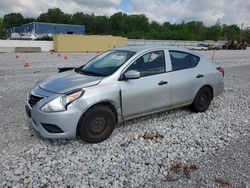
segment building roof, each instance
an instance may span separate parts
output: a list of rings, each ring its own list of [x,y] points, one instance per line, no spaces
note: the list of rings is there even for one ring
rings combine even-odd
[[[68,24],[54,23],[49,22],[51,23],[45,22],[31,22],[26,24],[36,23],[34,24],[39,24],[52,25],[63,25],[76,26],[80,26],[84,27],[84,25]],[[24,23],[23,25],[25,25]]]

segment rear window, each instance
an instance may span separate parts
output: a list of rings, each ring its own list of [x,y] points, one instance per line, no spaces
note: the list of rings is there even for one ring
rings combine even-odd
[[[196,67],[200,59],[199,57],[189,53],[179,51],[175,51],[171,50],[169,52],[171,60],[172,67],[172,71],[180,70],[185,69],[191,68]]]

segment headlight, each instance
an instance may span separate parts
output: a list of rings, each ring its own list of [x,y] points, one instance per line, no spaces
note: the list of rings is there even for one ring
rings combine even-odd
[[[43,106],[41,108],[42,111],[47,112],[57,112],[66,110],[68,105],[75,100],[82,96],[84,92],[83,90],[79,90],[79,89],[62,95],[50,101]]]

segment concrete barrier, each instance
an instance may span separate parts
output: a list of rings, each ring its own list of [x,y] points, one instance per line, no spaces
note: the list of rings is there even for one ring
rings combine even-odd
[[[16,47],[15,50],[15,52],[41,52],[41,47]]]
[[[53,49],[53,41],[34,41],[16,40],[0,40],[0,52],[14,52],[15,50],[16,47],[27,47],[25,48],[32,47],[38,47],[42,50],[40,51],[49,51]],[[14,47],[14,51],[13,50]]]
[[[0,53],[8,53],[15,52],[15,47],[0,47]]]

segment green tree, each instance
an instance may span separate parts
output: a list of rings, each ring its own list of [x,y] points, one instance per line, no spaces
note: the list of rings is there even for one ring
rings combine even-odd
[[[149,22],[149,19],[143,14],[128,15],[124,13],[120,12],[115,13],[109,17],[107,16],[96,16],[93,14],[86,14],[82,12],[73,13],[73,15],[64,13],[60,8],[53,8],[44,13],[40,14],[39,18],[25,18],[19,13],[12,13],[5,15],[3,19],[0,22],[0,37],[6,36],[5,31],[11,27],[16,27],[26,23],[35,21],[42,22],[60,23],[69,24],[84,25],[86,34],[108,34],[122,36],[130,38],[139,39],[143,38],[147,39],[190,40],[226,40],[239,39],[241,35],[240,28],[236,25],[221,25],[220,20],[215,24],[211,26],[206,26],[200,21],[183,22],[178,24],[172,24],[168,22],[161,24],[155,21]],[[250,41],[250,30],[244,30],[242,34],[244,40]]]
[[[241,32],[239,27],[236,25],[232,25],[228,26],[224,24],[222,28],[222,35],[225,40],[232,40],[239,39],[240,35]]]
[[[73,24],[80,25],[84,25],[85,27],[85,32],[88,34],[92,34],[94,33],[93,29],[94,25],[94,19],[95,15],[94,14],[88,15],[90,14],[85,14],[82,12],[78,12],[74,14],[73,14],[71,18],[71,23]]]
[[[186,25],[188,33],[188,37],[189,35],[190,40],[203,40],[207,39],[205,37],[206,28],[203,24],[203,22],[197,21],[193,21],[186,23]]]
[[[55,23],[62,23],[66,24],[71,22],[71,15],[67,14],[64,14],[60,8],[51,8],[53,9],[48,9],[48,12],[46,13],[41,14],[37,19],[38,22],[42,22]]]
[[[216,24],[212,26],[207,28],[206,34],[205,35],[206,39],[211,40],[215,40],[215,41],[220,39],[221,38],[221,34],[222,28],[219,24]]]
[[[36,21],[36,19],[34,18],[24,18],[24,23],[23,21],[24,24],[29,23]]]
[[[146,36],[147,39],[161,39],[160,34],[161,26],[158,22],[154,21],[152,21],[149,25],[149,30]]]
[[[0,17],[0,39],[4,39],[6,36],[6,31],[4,27],[3,20],[4,19]]]
[[[24,16],[23,18],[22,14],[18,13],[12,13],[4,15],[3,24],[4,24],[4,28],[8,29],[9,28],[13,27],[17,27],[23,24],[24,22]]]
[[[112,35],[116,35],[127,36],[127,35],[129,31],[129,27],[127,25],[127,16],[128,18],[127,14],[120,12],[113,14],[110,18],[109,20],[110,24],[110,32]]]
[[[95,34],[108,34],[109,32],[109,21],[107,16],[96,16],[93,18],[93,22],[92,33]]]
[[[243,40],[247,41],[249,45],[250,43],[250,29],[247,29],[243,31]]]
[[[146,34],[149,30],[149,23],[148,18],[143,14],[139,14],[141,15],[127,15],[125,18],[124,28],[124,32],[126,33],[129,38],[144,38]]]

